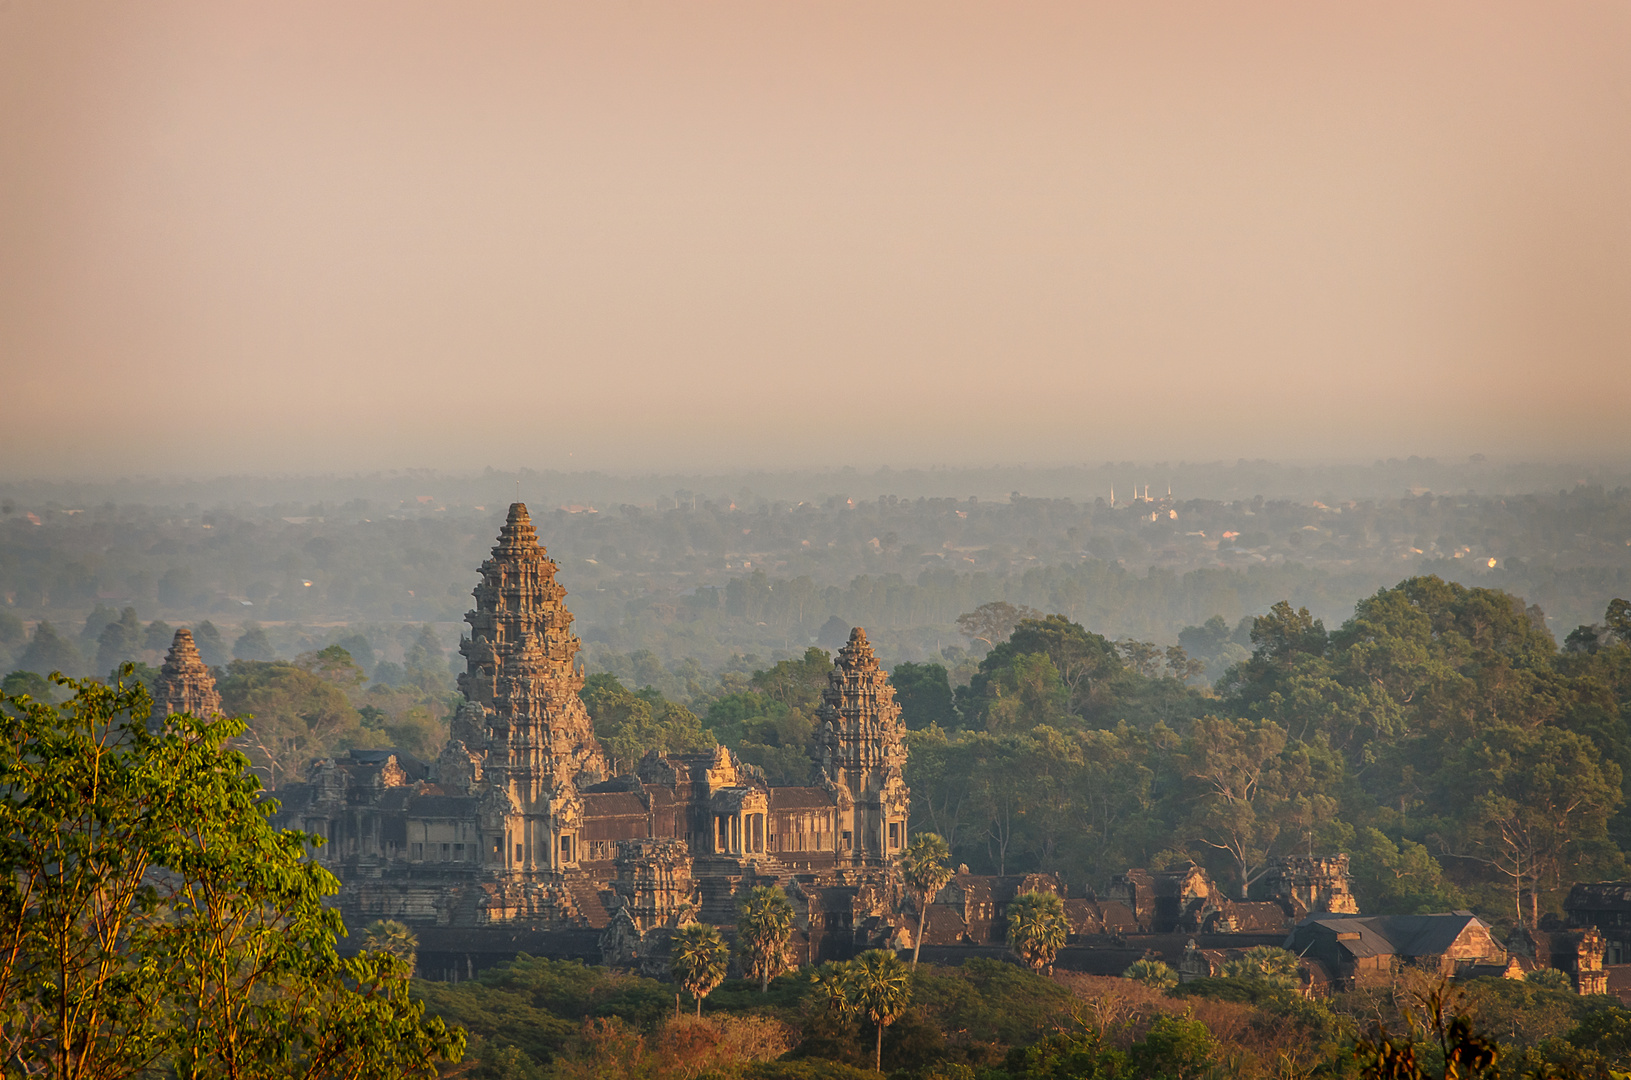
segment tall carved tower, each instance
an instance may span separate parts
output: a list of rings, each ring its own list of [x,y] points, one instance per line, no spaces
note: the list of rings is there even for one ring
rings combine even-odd
[[[823,752],[822,768],[825,780],[835,790],[840,810],[839,852],[858,865],[885,863],[905,848],[910,795],[901,773],[906,760],[901,713],[886,673],[882,670],[862,628],[853,628],[849,643],[839,650],[818,714]]]
[[[154,720],[178,713],[187,713],[204,719],[223,712],[223,705],[212,674],[201,658],[190,630],[183,628],[176,630],[171,646],[152,689]]]
[[[577,864],[583,810],[577,788],[605,779],[606,763],[579,692],[584,680],[574,661],[581,644],[569,629],[573,618],[564,605],[565,588],[555,581],[557,566],[540,545],[524,504],[514,503],[473,593],[477,607],[466,616],[472,635],[460,645],[468,667],[457,683],[468,701],[456,718],[452,737],[469,751],[469,779],[482,781],[488,797],[483,831],[493,834],[487,852],[488,863],[531,879],[551,875]]]

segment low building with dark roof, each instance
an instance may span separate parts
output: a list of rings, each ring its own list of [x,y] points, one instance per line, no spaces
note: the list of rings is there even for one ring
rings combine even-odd
[[[1317,960],[1338,984],[1345,988],[1385,982],[1405,965],[1423,968],[1452,977],[1476,965],[1506,964],[1506,950],[1495,940],[1488,925],[1467,910],[1449,913],[1401,916],[1371,916],[1332,914],[1314,915],[1297,923],[1285,940],[1283,947],[1301,957]]]

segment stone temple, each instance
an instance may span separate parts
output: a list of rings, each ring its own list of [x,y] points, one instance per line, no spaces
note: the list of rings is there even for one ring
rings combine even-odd
[[[912,944],[920,918],[897,865],[909,838],[904,729],[892,688],[862,628],[838,651],[824,691],[809,784],[775,787],[724,748],[701,754],[649,754],[627,775],[612,776],[579,691],[584,683],[564,591],[522,504],[515,503],[480,574],[458,686],[464,699],[452,720],[449,741],[433,763],[391,750],[360,750],[311,763],[304,782],[279,786],[275,823],[323,838],[312,854],[343,883],[335,902],[353,931],[383,917],[408,923],[418,935],[420,974],[457,980],[520,953],[617,965],[666,976],[671,933],[693,920],[734,928],[739,898],[757,884],[777,884],[793,902],[797,927],[787,959],[799,965]],[[1316,923],[1344,943],[1342,918],[1357,918],[1346,856],[1280,859],[1265,876],[1266,894],[1252,902],[1229,899],[1199,866],[1129,871],[1113,880],[1105,896],[1070,897],[1056,873],[982,876],[961,868],[923,913],[925,960],[955,963],[970,955],[1003,955],[1006,906],[1019,893],[1036,890],[1060,894],[1071,930],[1060,966],[1113,975],[1144,956],[1163,956],[1187,978],[1211,974],[1248,947],[1286,943]],[[221,700],[187,630],[179,630],[154,690],[156,714],[220,712]],[[1405,945],[1367,953],[1369,966],[1305,960],[1305,987],[1335,986],[1410,960]],[[1466,914],[1415,917],[1476,939]],[[1457,964],[1497,968],[1506,959],[1470,948]]]
[[[452,721],[449,741],[434,763],[390,751],[361,751],[311,764],[306,783],[281,786],[278,822],[325,838],[314,855],[344,883],[338,904],[352,928],[381,917],[405,921],[419,932],[422,969],[457,976],[519,952],[665,967],[667,933],[693,919],[734,925],[738,895],[758,884],[780,883],[799,910],[799,962],[844,955],[897,938],[905,925],[893,863],[908,842],[903,729],[891,686],[861,628],[838,653],[818,714],[820,755],[807,786],[773,786],[723,748],[706,754],[648,755],[630,775],[612,776],[579,693],[583,683],[564,593],[523,504],[515,503],[481,572],[458,685],[465,699]]]

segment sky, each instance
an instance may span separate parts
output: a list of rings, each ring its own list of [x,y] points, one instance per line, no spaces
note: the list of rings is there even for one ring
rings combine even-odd
[[[0,476],[43,477],[505,468],[646,470],[1078,463],[1114,460],[1354,460],[1407,455],[1631,459],[1631,3],[1167,3],[757,2],[431,3],[0,0]]]

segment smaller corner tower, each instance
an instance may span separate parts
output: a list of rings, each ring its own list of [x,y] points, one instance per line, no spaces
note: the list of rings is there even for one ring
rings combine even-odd
[[[900,709],[892,688],[862,628],[855,627],[846,646],[840,649],[817,715],[821,728],[823,778],[838,800],[840,825],[838,855],[855,865],[880,865],[899,855],[906,848],[909,793],[902,776],[906,758]]]
[[[202,660],[189,629],[181,628],[176,631],[170,648],[152,690],[154,720],[178,713],[185,713],[200,717],[210,717],[223,712],[223,704],[211,672]]]

